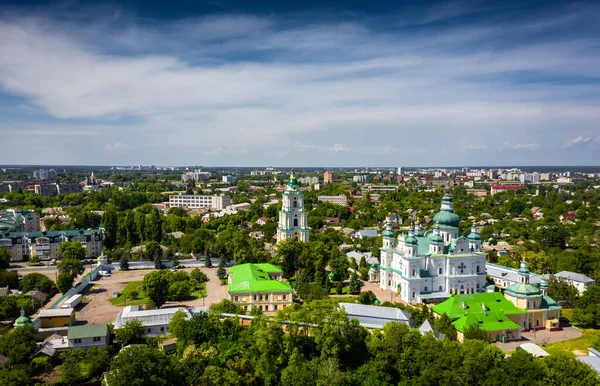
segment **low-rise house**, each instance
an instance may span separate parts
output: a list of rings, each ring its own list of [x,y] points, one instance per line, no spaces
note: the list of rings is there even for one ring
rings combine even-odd
[[[93,324],[89,325],[69,326],[67,337],[69,349],[79,348],[86,349],[93,347],[106,347],[109,343],[109,329],[107,324]]]
[[[37,290],[31,290],[25,294],[25,296],[30,298],[34,301],[41,303],[41,304],[45,303],[48,297],[49,296],[45,293]]]
[[[375,264],[377,267],[379,264],[379,260],[377,257],[373,257],[371,252],[349,251],[351,252],[346,253],[347,258],[349,259],[353,259],[355,260],[357,265],[359,265],[362,258],[364,257],[368,265]]]
[[[585,291],[587,287],[595,284],[595,280],[590,278],[585,275],[578,273],[567,271],[562,271],[554,275],[555,277],[564,279],[570,284],[576,288],[581,295]]]
[[[356,235],[357,238],[362,240],[363,238],[370,237],[375,238],[379,236],[379,234],[377,230],[375,229],[366,229],[362,230],[359,230]]]
[[[271,264],[241,264],[229,268],[229,300],[242,307],[245,311],[249,310],[253,307],[257,307],[263,311],[276,311],[284,307],[292,304],[292,288],[290,284],[283,281],[283,277],[282,270],[278,267]]]
[[[128,321],[137,320],[144,326],[145,334],[147,336],[168,335],[168,325],[175,313],[182,309],[187,320],[192,316],[189,310],[183,307],[157,309],[153,310],[140,310],[140,306],[126,306],[118,314],[114,324],[114,328],[118,329],[124,326]]]
[[[40,328],[47,328],[66,327],[71,326],[75,324],[75,309],[71,308],[66,308],[64,309],[61,308],[57,309],[46,309],[40,310],[38,316],[40,320]]]
[[[411,327],[411,323],[410,314],[401,309],[392,307],[387,307],[349,303],[338,303],[344,309],[349,320],[356,319],[360,324],[360,325],[368,329],[382,329],[386,323],[403,323]]]
[[[261,225],[261,226],[266,224],[269,220],[267,217],[261,217],[255,222],[257,225]]]

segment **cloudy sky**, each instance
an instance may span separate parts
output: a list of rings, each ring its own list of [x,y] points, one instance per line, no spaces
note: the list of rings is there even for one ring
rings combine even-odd
[[[135,164],[253,166],[327,166],[600,165],[600,2],[514,1],[352,1],[134,0],[116,2],[4,1],[0,5],[0,164]]]

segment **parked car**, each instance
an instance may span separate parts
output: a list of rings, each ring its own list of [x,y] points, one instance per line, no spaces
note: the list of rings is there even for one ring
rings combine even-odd
[[[50,265],[55,265],[57,264],[57,260],[56,259],[52,259],[50,262]]]

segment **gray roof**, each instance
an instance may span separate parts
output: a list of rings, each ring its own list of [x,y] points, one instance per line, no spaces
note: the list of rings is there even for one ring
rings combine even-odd
[[[494,264],[490,263],[486,263],[486,273],[493,278],[500,278],[512,282],[519,283],[518,269],[513,268]],[[534,273],[530,273],[529,281],[531,285],[536,285],[540,283],[542,275]]]
[[[587,364],[594,370],[599,374],[600,374],[600,357],[594,356],[580,356],[576,357],[576,359],[582,362]]]
[[[372,329],[375,328],[381,329],[387,322],[396,322],[405,323],[410,325],[410,315],[406,312],[398,308],[377,306],[348,303],[340,303],[340,305],[347,313],[349,319],[357,319],[362,326]]]
[[[351,251],[347,253],[346,254],[346,255],[348,259],[352,258],[357,262],[355,263],[359,264],[362,257],[364,256],[366,261],[369,265],[374,264],[379,265],[379,260],[377,257],[373,257],[371,252],[363,252],[365,253],[358,251]]]
[[[359,230],[358,232],[360,235],[360,237],[378,237],[379,235],[377,230],[366,229],[364,230]]]
[[[594,280],[590,278],[585,275],[568,271],[562,271],[554,275],[557,277],[559,277],[563,278],[577,282],[586,283],[594,282]]]
[[[139,306],[126,306],[120,311],[114,324],[114,328],[120,328],[127,322],[134,319],[138,320],[145,326],[150,326],[167,325],[176,312],[182,309],[187,319],[191,318],[191,314],[189,310],[183,307],[169,308],[165,308],[150,310],[140,310]]]
[[[438,339],[443,339],[446,335],[439,332],[432,326],[427,318],[419,328],[419,332],[420,332],[422,336],[430,332],[434,334]]]
[[[547,356],[551,355],[539,346],[533,343],[524,343],[517,347],[531,354],[535,357],[541,357]]]

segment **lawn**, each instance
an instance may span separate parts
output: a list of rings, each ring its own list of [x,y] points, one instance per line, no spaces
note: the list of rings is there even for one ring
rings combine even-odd
[[[128,283],[124,289],[122,290],[120,295],[116,298],[109,299],[110,303],[116,306],[135,305],[143,305],[147,304],[151,299],[147,298],[143,290],[141,290],[141,281],[134,281]],[[125,299],[134,290],[138,291],[137,296],[133,299]]]
[[[593,345],[600,337],[600,330],[588,329],[581,329],[582,333],[581,337],[569,340],[547,344],[547,345],[543,347],[547,352],[551,354],[555,354],[559,352],[565,352],[574,357],[575,355],[572,351],[579,350],[587,353],[587,349]]]
[[[116,306],[135,305],[146,305],[150,300],[141,288],[142,282],[140,281],[135,281],[127,284],[125,288],[121,292],[118,298],[109,299],[110,303]],[[207,296],[206,283],[203,283],[200,289],[196,291],[191,292],[188,300],[193,300],[202,298]],[[137,295],[133,300],[130,296],[125,303],[125,297],[129,295],[134,290],[138,291]]]

